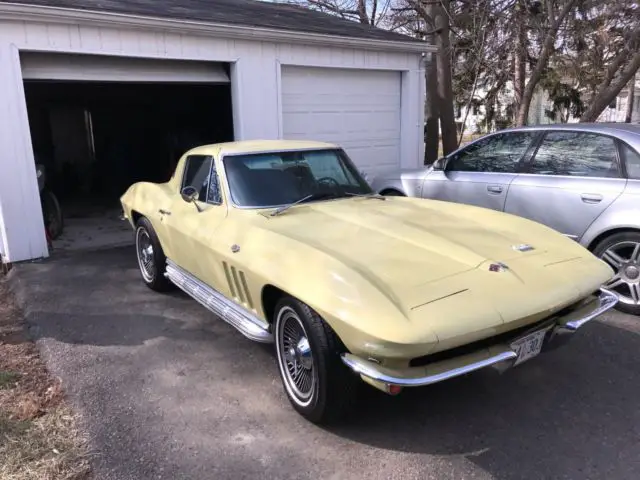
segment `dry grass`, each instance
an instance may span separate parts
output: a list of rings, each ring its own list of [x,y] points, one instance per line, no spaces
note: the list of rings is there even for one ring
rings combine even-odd
[[[66,403],[60,381],[51,377],[38,355],[36,347],[28,338],[24,329],[23,317],[4,283],[0,277],[0,480],[87,480],[90,475],[86,438],[76,427],[77,419]]]

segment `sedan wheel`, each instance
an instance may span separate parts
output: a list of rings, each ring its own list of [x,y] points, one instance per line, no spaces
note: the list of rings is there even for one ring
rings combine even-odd
[[[628,232],[614,235],[602,242],[593,252],[612,267],[616,273],[614,277],[604,287],[615,292],[619,295],[618,309],[635,315],[640,315],[640,234]]]
[[[307,305],[289,296],[284,296],[276,306],[274,316],[274,332],[276,353],[280,376],[288,399],[297,412],[314,423],[328,423],[340,419],[350,410],[356,399],[357,387],[362,383],[341,361],[340,354],[345,350],[343,344],[327,323]]]

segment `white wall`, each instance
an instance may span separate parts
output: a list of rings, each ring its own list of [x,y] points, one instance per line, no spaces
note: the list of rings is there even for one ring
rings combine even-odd
[[[8,260],[13,262],[47,255],[34,168],[18,54],[20,50],[26,51],[82,53],[164,59],[180,59],[231,62],[233,115],[236,139],[282,138],[282,117],[279,90],[280,69],[282,65],[398,70],[402,72],[401,158],[403,167],[419,166],[423,157],[423,109],[424,87],[421,55],[417,53],[392,53],[341,48],[283,44],[217,38],[187,34],[168,33],[128,26],[124,28],[9,21],[0,20],[0,111],[12,113],[0,116],[0,210],[2,217],[0,229]]]
[[[46,256],[48,252],[45,238],[32,148],[20,66],[18,48],[8,42],[0,40],[0,113],[0,188],[0,234],[4,251],[4,260],[10,262]],[[0,24],[0,33],[4,28]]]

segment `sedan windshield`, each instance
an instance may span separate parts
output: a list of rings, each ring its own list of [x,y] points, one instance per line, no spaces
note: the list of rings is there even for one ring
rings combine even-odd
[[[224,156],[224,166],[232,200],[237,206],[262,208],[279,206],[289,204],[307,197],[312,201],[349,197],[355,194],[372,194],[371,188],[359,173],[345,153],[340,149],[326,149],[322,150],[274,152]]]

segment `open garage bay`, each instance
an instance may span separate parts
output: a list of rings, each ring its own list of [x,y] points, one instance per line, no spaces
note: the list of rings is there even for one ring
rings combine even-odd
[[[46,184],[59,200],[64,219],[64,231],[53,242],[54,251],[70,250],[127,244],[133,240],[130,226],[119,219],[121,212],[119,198],[132,183],[140,181],[162,182],[169,179],[180,156],[188,149],[199,145],[233,140],[231,93],[228,72],[221,66],[203,63],[191,72],[182,63],[137,61],[120,64],[113,60],[87,60],[79,56],[66,56],[64,61],[51,62],[51,56],[41,58],[27,55],[22,63],[25,73],[25,91],[35,162],[45,167]],[[122,81],[128,77],[134,81]]]

